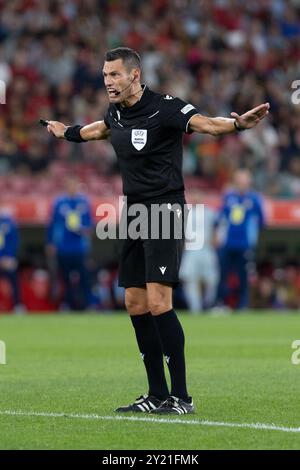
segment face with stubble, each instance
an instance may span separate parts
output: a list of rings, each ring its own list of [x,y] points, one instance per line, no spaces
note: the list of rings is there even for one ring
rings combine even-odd
[[[129,68],[124,64],[122,59],[118,59],[113,61],[104,61],[103,73],[105,86],[107,91],[110,102],[115,104],[120,103],[125,101],[134,94],[134,90],[139,83],[140,77],[140,70],[136,68]]]

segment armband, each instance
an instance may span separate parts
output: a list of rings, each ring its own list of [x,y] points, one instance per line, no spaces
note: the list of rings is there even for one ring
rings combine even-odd
[[[87,141],[82,138],[80,134],[80,131],[83,126],[77,125],[73,125],[75,126],[68,126],[64,133],[64,135],[65,139],[69,141],[78,143],[87,142]]]

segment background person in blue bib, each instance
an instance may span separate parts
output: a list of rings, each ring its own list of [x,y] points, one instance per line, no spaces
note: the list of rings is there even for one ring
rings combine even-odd
[[[87,197],[83,194],[78,192],[79,183],[76,177],[73,176],[66,179],[66,194],[58,197],[54,202],[50,221],[48,229],[48,243],[47,250],[49,256],[56,256],[57,263],[65,285],[64,306],[71,309],[83,309],[87,307],[89,302],[89,279],[86,263],[91,244],[90,239],[93,226],[90,203]],[[77,276],[75,289],[74,276]]]
[[[18,278],[18,261],[17,257],[19,245],[19,231],[16,222],[5,208],[0,208],[0,275],[6,278],[11,285],[14,310],[17,312],[20,306],[20,296]]]
[[[238,169],[234,175],[233,181],[234,185],[233,189],[224,194],[221,208],[216,223],[216,231],[217,243],[219,250],[220,272],[220,278],[217,296],[217,305],[221,306],[224,305],[228,294],[228,277],[231,272],[235,273],[239,280],[239,291],[238,296],[237,309],[243,309],[247,308],[249,303],[248,286],[248,270],[249,262],[254,260],[255,248],[257,244],[260,231],[264,225],[264,214],[261,200],[259,196],[255,191],[251,190],[252,181],[250,172],[246,169]]]

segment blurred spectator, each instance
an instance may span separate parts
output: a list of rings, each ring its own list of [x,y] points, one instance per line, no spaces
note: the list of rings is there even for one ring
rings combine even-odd
[[[221,307],[225,305],[228,294],[228,275],[233,272],[238,276],[239,287],[237,309],[244,309],[249,306],[248,283],[248,271],[250,262],[253,261],[255,255],[254,251],[258,240],[259,233],[264,224],[264,218],[262,204],[259,197],[255,192],[250,190],[251,184],[251,176],[248,170],[238,169],[234,175],[234,188],[225,193],[222,206],[220,210],[216,224],[216,244],[219,248],[220,278],[217,297],[217,304]]]
[[[77,178],[69,176],[66,180],[66,193],[58,198],[54,203],[48,230],[47,245],[47,254],[51,261],[51,268],[52,272],[56,267],[53,263],[53,257],[57,257],[58,267],[63,279],[65,288],[64,304],[61,308],[66,308],[78,310],[87,308],[89,303],[90,296],[89,275],[86,265],[87,260],[87,256],[90,250],[90,241],[91,231],[93,224],[90,204],[87,198],[82,194],[78,192],[79,184]]]
[[[212,307],[216,298],[216,293],[219,277],[218,262],[215,249],[213,245],[213,234],[216,212],[207,206],[202,206],[203,210],[203,217],[199,217],[202,209],[199,207],[198,218],[196,215],[197,208],[196,204],[200,206],[203,195],[194,192],[190,200],[193,204],[189,213],[186,231],[187,240],[193,240],[193,233],[203,234],[203,245],[200,249],[194,250],[184,250],[180,271],[180,276],[189,310],[194,314],[198,314],[204,309],[208,309]]]
[[[251,298],[251,307],[261,309],[274,309],[281,310],[294,309],[299,310],[300,306],[300,268],[294,263],[285,265],[279,268],[273,268],[268,274],[263,272],[258,272],[254,284],[251,288],[250,296]]]
[[[282,307],[279,302],[277,298],[276,287],[274,282],[272,278],[266,277],[261,277],[254,287],[252,288],[251,295],[251,307],[255,309],[273,309]]]

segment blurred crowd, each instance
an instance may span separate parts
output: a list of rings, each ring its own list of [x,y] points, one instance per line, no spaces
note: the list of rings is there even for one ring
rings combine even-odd
[[[250,305],[256,309],[274,309],[278,310],[287,309],[300,309],[300,267],[295,263],[287,263],[283,267],[275,269],[270,263],[263,263],[259,268],[259,274],[257,273],[250,278]]]
[[[108,181],[119,169],[110,142],[102,141],[76,146],[64,141],[54,141],[37,122],[39,118],[59,120],[67,124],[77,123],[82,125],[102,118],[108,105],[101,72],[105,50],[122,45],[132,47],[141,54],[144,82],[157,91],[178,96],[193,103],[203,114],[229,116],[231,111],[242,113],[254,106],[267,101],[271,104],[271,116],[253,131],[219,138],[193,134],[185,137],[184,173],[196,176],[205,190],[219,190],[227,184],[236,168],[243,166],[252,170],[255,188],[272,197],[294,198],[300,196],[300,106],[293,102],[292,95],[297,96],[297,89],[292,88],[293,81],[300,79],[300,0],[252,0],[248,3],[237,0],[129,0],[125,2],[120,0],[0,0],[0,80],[6,84],[6,104],[0,104],[0,182],[9,180],[11,174],[38,181],[47,173],[47,185],[53,180],[57,186],[57,170],[63,168],[67,172],[70,164],[79,175],[88,174],[88,183],[101,193],[103,176]]]

